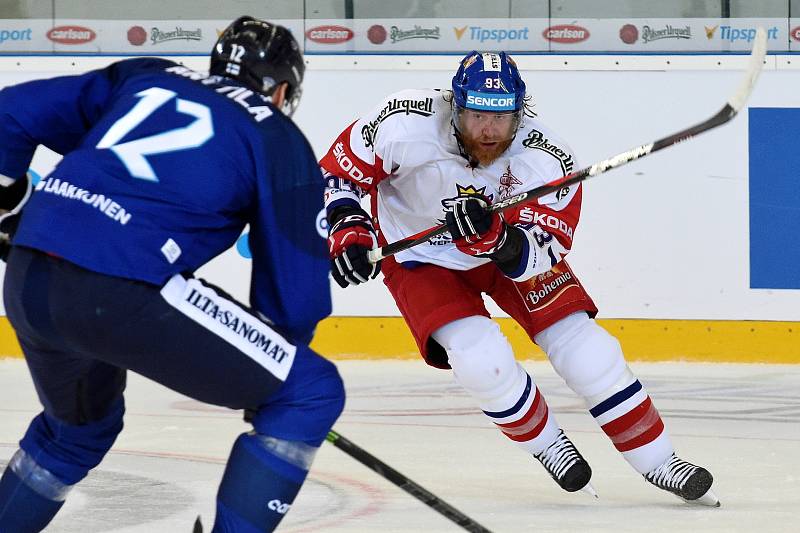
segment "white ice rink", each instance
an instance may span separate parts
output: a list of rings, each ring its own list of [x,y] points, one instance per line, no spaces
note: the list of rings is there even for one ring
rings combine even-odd
[[[494,532],[598,531],[619,532],[731,531],[752,532],[800,531],[800,366],[695,364],[632,364],[664,418],[680,456],[706,466],[715,475],[715,489],[723,504],[719,509],[691,507],[649,485],[624,462],[581,404],[546,363],[526,363],[564,428],[593,467],[593,483],[601,498],[562,492],[537,462],[511,445],[479,412],[446,372],[434,370],[417,361],[351,361],[338,363],[349,392],[347,407],[336,430]],[[232,440],[247,427],[236,412],[200,404],[131,374],[128,385],[126,427],[104,462],[77,487],[48,530],[54,533],[133,533],[190,532],[196,514],[204,515],[207,532],[213,519],[213,498]],[[461,529],[328,443],[323,445],[307,482],[279,531],[289,532],[455,532]],[[0,466],[4,466],[39,405],[22,360],[0,359]]]

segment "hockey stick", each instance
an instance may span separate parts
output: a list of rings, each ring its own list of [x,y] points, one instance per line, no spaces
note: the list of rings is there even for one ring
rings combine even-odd
[[[491,533],[489,530],[449,504],[361,448],[332,429],[328,434],[326,440],[355,459],[436,511],[468,531],[479,533]]]
[[[501,212],[509,208],[551,193],[564,187],[584,181],[657,151],[690,139],[699,134],[724,124],[734,118],[744,105],[752,90],[763,66],[767,45],[766,31],[759,26],[756,34],[746,73],[735,92],[718,113],[698,124],[648,144],[639,146],[535,188],[493,204],[487,209],[491,212]],[[447,232],[447,226],[441,225],[420,232],[387,245],[370,251],[368,257],[370,262],[375,263],[384,258],[428,241],[432,238]]]

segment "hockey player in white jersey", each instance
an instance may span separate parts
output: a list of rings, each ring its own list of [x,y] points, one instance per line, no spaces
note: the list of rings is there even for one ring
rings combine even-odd
[[[590,484],[591,468],[565,434],[531,376],[516,362],[511,346],[485,308],[481,294],[487,294],[520,325],[548,357],[555,370],[578,395],[627,462],[649,482],[690,502],[718,506],[709,471],[677,457],[659,414],[642,385],[627,366],[618,341],[593,321],[597,308],[564,259],[569,252],[580,215],[582,186],[570,186],[503,214],[489,213],[485,208],[490,204],[572,173],[576,163],[572,150],[551,130],[536,119],[516,64],[506,53],[471,53],[462,60],[449,90],[407,90],[393,94],[343,131],[320,162],[327,180],[325,199],[329,224],[329,247],[334,278],[341,287],[367,282],[383,270],[384,278],[428,365],[453,371],[455,378],[500,431],[523,450],[537,458],[563,490],[595,492]],[[438,222],[447,224],[449,233],[372,264],[366,252],[427,229]],[[370,194],[372,215],[361,209],[361,198]]]

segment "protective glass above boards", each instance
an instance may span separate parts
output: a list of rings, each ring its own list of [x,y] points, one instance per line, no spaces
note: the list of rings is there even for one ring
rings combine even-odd
[[[486,2],[482,0],[401,0],[380,3],[373,0],[240,0],[232,3],[215,0],[139,0],[133,3],[122,0],[18,0],[0,4],[0,54],[108,54],[163,55],[208,53],[224,27],[234,18],[246,14],[280,23],[291,30],[307,54],[461,54],[474,50],[504,50],[520,54],[574,53],[695,54],[744,53],[751,48],[756,27],[762,26],[768,31],[768,49],[774,53],[800,50],[800,18],[790,18],[790,14],[800,13],[800,0],[688,0],[631,2],[624,0],[511,0],[507,2]]]

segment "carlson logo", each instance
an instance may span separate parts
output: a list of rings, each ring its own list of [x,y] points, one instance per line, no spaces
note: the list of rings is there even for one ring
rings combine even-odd
[[[58,26],[49,30],[46,35],[48,39],[59,44],[76,45],[90,42],[95,39],[96,33],[92,30],[88,28],[80,26]]]
[[[306,31],[306,37],[311,41],[322,44],[339,44],[351,40],[354,35],[353,31],[346,27],[334,25],[324,25],[312,28]]]
[[[790,30],[790,35],[793,40],[800,41],[800,26],[794,28]]]
[[[545,29],[542,34],[544,38],[552,42],[564,44],[571,44],[581,42],[587,40],[590,36],[590,31],[583,27],[575,25],[555,25]]]

